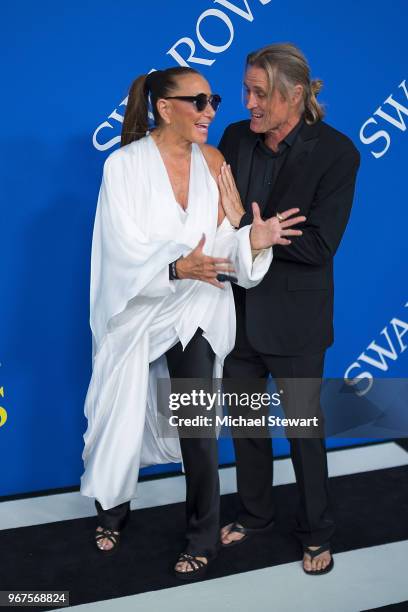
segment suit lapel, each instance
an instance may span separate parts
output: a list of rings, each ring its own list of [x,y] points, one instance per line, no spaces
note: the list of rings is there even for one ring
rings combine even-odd
[[[237,187],[241,197],[242,202],[245,202],[248,190],[252,160],[254,150],[257,140],[257,136],[255,133],[248,131],[240,140],[239,144],[237,168],[236,176],[237,180]]]
[[[317,124],[311,125],[304,124],[291,148],[286,160],[280,171],[262,216],[265,218],[273,216],[278,212],[282,212],[280,209],[280,200],[287,191],[302,168],[311,152],[318,141],[318,137],[320,129],[320,121]]]

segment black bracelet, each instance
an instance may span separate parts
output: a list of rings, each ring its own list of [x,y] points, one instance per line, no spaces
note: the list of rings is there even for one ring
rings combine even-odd
[[[169,264],[169,280],[174,280],[179,279],[177,272],[176,264],[182,257],[181,255],[181,257],[174,261]]]

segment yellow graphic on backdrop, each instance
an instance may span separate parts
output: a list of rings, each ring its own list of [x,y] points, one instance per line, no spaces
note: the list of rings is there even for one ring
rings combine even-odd
[[[6,423],[7,419],[7,412],[4,407],[0,406],[0,428]],[[3,397],[4,397],[4,387],[0,387],[0,396]]]

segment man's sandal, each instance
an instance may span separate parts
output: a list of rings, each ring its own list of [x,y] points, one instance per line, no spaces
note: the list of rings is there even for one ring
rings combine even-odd
[[[192,570],[180,571],[174,568],[174,572],[177,578],[184,580],[197,580],[201,578],[205,575],[209,561],[206,563],[197,558],[196,556],[185,553],[181,553],[176,563],[186,561]]]
[[[328,565],[324,569],[316,570],[307,570],[303,567],[304,572],[309,575],[321,575],[326,574],[332,570],[334,565],[334,560],[330,549],[330,545],[331,544],[327,543],[322,545],[315,550],[311,550],[308,546],[303,546],[304,553],[308,554],[312,560],[324,552],[328,551],[331,555],[331,559]]]
[[[221,542],[222,547],[227,548],[227,547],[231,547],[242,543],[250,537],[250,534],[245,527],[242,526],[235,522],[234,521],[228,531],[225,535],[229,535],[229,534],[234,532],[238,533],[243,534],[243,537],[225,544]]]
[[[109,529],[103,528],[102,531],[96,531],[95,542],[96,540],[96,546],[99,552],[106,556],[112,554],[116,552],[118,548],[120,539],[120,533]],[[114,545],[111,548],[107,549],[102,548],[97,544],[102,540],[106,538]]]

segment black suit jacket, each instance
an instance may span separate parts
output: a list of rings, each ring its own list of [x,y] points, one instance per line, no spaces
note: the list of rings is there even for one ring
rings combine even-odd
[[[291,246],[273,246],[273,262],[263,280],[258,286],[247,291],[235,285],[234,290],[237,314],[237,343],[246,328],[246,335],[253,348],[262,353],[281,355],[305,355],[324,350],[333,343],[333,258],[339,245],[350,214],[360,156],[358,151],[348,137],[319,120],[314,126],[304,123],[271,192],[269,200],[262,213],[263,219],[293,207],[298,207],[307,220],[302,226],[303,236],[293,238]],[[251,202],[246,201],[253,153],[257,137],[249,128],[249,120],[227,126],[218,147],[231,166],[246,213],[241,221],[240,227],[252,223]]]

